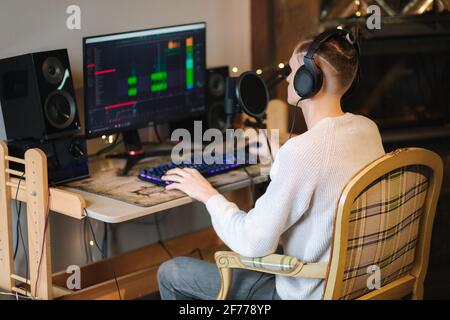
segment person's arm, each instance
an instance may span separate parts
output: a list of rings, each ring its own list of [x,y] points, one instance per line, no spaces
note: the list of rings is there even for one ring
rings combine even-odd
[[[255,208],[247,213],[240,210],[235,204],[228,201],[221,195],[195,170],[183,170],[179,169],[172,172],[165,179],[177,182],[168,186],[167,189],[178,189],[205,203],[211,216],[214,229],[219,236],[230,249],[241,255],[251,257],[264,256],[275,251],[282,233],[300,219],[304,212],[308,209],[316,184],[319,175],[320,161],[306,149],[298,150],[291,148],[282,148],[277,155],[271,174],[271,182],[266,192],[256,203]]]
[[[214,228],[219,236],[230,249],[243,256],[254,257],[264,256],[275,252],[281,235],[291,226],[298,221],[308,208],[316,185],[317,173],[314,164],[302,163],[303,159],[283,158],[282,152],[274,165],[278,166],[276,173],[271,175],[272,180],[267,189],[266,193],[258,199],[254,208],[247,213],[240,210],[235,204],[228,201],[221,195],[215,195],[207,201],[206,206],[211,216]]]

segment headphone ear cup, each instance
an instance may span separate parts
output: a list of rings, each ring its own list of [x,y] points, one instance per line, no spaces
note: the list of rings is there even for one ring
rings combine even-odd
[[[314,86],[314,77],[312,73],[303,65],[297,71],[294,78],[294,88],[296,92],[300,97],[301,98],[308,98],[311,94],[313,90]]]

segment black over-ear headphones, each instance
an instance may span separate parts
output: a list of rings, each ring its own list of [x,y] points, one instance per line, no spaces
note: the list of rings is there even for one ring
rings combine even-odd
[[[337,28],[335,29],[328,30],[318,35],[313,41],[309,47],[307,53],[304,58],[304,64],[297,71],[294,78],[294,89],[301,98],[303,100],[311,98],[319,92],[323,84],[323,74],[321,70],[314,61],[314,56],[315,54],[323,44],[332,38],[337,37],[343,37],[350,41],[348,32]],[[351,42],[357,51],[358,67],[356,76],[350,88],[346,93],[345,96],[352,92],[360,78],[359,57],[359,48],[357,41]]]

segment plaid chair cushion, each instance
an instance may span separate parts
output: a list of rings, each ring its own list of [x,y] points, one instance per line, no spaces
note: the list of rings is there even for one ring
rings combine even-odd
[[[416,165],[398,169],[378,179],[371,184],[357,197],[352,206],[350,217],[346,262],[341,295],[341,299],[355,299],[369,292],[368,279],[373,275],[373,271],[377,269],[381,270],[381,286],[399,278],[410,271],[415,257],[415,251],[418,235],[420,221],[424,208],[429,179],[429,173],[428,168]]]

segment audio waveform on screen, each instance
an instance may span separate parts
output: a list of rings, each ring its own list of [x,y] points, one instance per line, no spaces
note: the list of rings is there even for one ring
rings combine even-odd
[[[97,71],[93,74],[96,76],[105,74],[114,73],[117,71],[115,68],[111,68],[113,69],[101,70],[102,71]]]

